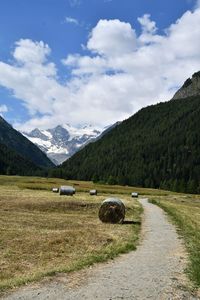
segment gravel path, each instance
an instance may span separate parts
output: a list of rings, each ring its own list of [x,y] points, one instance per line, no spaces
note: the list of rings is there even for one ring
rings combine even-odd
[[[53,279],[22,288],[6,297],[2,298],[8,300],[35,300],[33,299],[42,300],[80,300],[84,299],[91,300],[99,299],[104,300],[116,300],[123,299],[136,300],[151,299],[155,300],[186,299],[200,299],[189,294],[184,288],[183,283],[185,279],[183,272],[185,265],[185,254],[184,249],[173,225],[169,223],[165,214],[159,207],[148,203],[147,199],[140,199],[144,209],[144,214],[142,240],[136,251],[123,255],[111,262],[104,264],[95,265],[94,267],[69,275],[61,275]]]

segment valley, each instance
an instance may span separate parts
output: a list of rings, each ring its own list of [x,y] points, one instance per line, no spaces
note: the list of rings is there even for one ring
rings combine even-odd
[[[200,41],[200,0],[164,1],[65,0],[55,1],[0,0],[0,227],[0,300],[200,300]]]
[[[200,225],[199,221],[200,205],[200,196],[182,194],[161,190],[97,184],[84,181],[67,181],[63,179],[13,176],[0,176],[0,189],[1,195],[0,199],[1,257],[0,263],[1,269],[0,288],[2,296],[6,290],[35,281],[65,273],[76,271],[89,266],[97,262],[101,262],[112,259],[120,254],[134,250],[138,247],[141,227],[142,206],[136,198],[131,198],[131,191],[139,192],[139,199],[147,198],[152,202],[162,207],[172,216],[176,216],[178,229],[185,240],[189,258],[187,272],[194,285],[199,286],[199,268],[198,257]],[[125,225],[101,223],[98,217],[98,212],[101,202],[111,196],[118,197],[123,201],[126,207]],[[72,196],[62,196],[52,193],[51,188],[66,185],[73,185],[76,189],[76,194]],[[89,196],[89,189],[98,189],[98,196]]]

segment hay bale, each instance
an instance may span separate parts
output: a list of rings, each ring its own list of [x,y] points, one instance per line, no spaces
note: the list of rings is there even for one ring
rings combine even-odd
[[[131,197],[133,197],[137,198],[138,197],[138,193],[136,192],[132,192],[131,195]]]
[[[97,190],[93,189],[94,190],[90,190],[90,195],[97,195]]]
[[[125,207],[123,203],[120,199],[116,198],[109,198],[103,201],[99,210],[99,218],[102,222],[109,223],[123,223],[125,216]]]
[[[71,195],[75,194],[75,188],[71,186],[61,186],[60,189],[60,195]]]
[[[59,192],[59,188],[52,188],[52,192],[54,193],[58,193]]]

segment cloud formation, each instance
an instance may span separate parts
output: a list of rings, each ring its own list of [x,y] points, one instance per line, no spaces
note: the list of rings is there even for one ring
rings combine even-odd
[[[108,57],[124,55],[133,52],[136,48],[136,36],[135,31],[129,23],[122,22],[116,19],[117,20],[100,20],[95,28],[91,32],[89,40],[87,44],[87,48],[92,52],[96,53],[100,55]]]
[[[139,23],[141,24],[143,33],[150,34],[155,34],[157,30],[156,24],[155,22],[150,20],[150,17],[152,17],[148,14],[144,14],[142,17],[138,18]]]
[[[21,39],[15,43],[16,48],[15,49],[13,53],[13,57],[20,63],[25,64],[33,64],[31,63],[37,64],[41,64],[45,62],[47,58],[51,51],[48,45],[41,41],[39,42],[33,42],[32,40],[28,39]]]
[[[78,26],[79,25],[79,21],[77,19],[70,17],[66,17],[65,20],[66,23],[71,24]]]
[[[8,111],[8,107],[5,105],[0,105],[0,116],[4,115],[2,114]]]
[[[23,103],[30,113],[30,120],[24,124],[16,124],[22,129],[30,129],[36,127],[46,128],[57,125],[59,123],[69,122],[75,125],[88,122],[98,125],[106,125],[130,116],[140,108],[161,101],[169,100],[186,79],[200,69],[200,43],[196,42],[200,40],[200,8],[193,11],[188,11],[162,34],[158,34],[158,30],[156,24],[148,14],[138,18],[142,31],[138,36],[131,24],[117,20],[100,20],[90,33],[86,46],[89,55],[71,54],[61,61],[66,67],[66,72],[71,72],[71,79],[63,83],[59,80],[56,65],[50,61],[51,48],[43,42],[35,42],[27,39],[16,42],[15,49],[13,53],[14,63],[8,64],[0,61],[0,84],[10,90],[15,98]]]

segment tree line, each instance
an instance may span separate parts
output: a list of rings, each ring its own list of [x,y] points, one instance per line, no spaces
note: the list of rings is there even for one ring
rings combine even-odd
[[[171,101],[150,106],[141,110],[133,116],[121,123],[99,140],[88,145],[59,167],[51,170],[49,175],[68,179],[86,180],[90,180],[112,184],[128,185],[141,187],[158,188],[167,189],[179,192],[200,193],[200,96],[183,99],[171,100]]]

